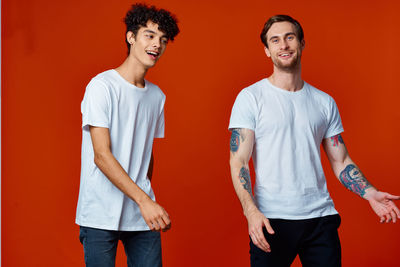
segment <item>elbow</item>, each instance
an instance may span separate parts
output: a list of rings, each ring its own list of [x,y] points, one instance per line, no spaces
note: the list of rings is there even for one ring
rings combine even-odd
[[[106,161],[107,155],[109,153],[101,151],[99,152],[100,151],[95,151],[94,154],[94,162],[97,167],[101,168],[101,166],[103,166]]]
[[[242,166],[247,165],[245,161],[237,158],[231,157],[229,162],[230,166],[231,169],[238,168],[240,168]]]

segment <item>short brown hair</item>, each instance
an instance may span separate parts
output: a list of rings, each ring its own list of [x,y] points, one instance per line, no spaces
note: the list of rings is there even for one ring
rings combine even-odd
[[[262,42],[268,49],[267,39],[266,35],[268,31],[273,24],[277,22],[284,22],[286,21],[291,23],[295,26],[296,34],[296,35],[300,42],[302,42],[304,38],[304,33],[302,28],[299,22],[291,17],[287,15],[276,15],[270,18],[269,18],[267,22],[265,23],[261,33],[260,36]]]

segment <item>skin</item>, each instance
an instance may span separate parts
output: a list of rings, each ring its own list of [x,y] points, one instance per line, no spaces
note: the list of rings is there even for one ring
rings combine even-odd
[[[278,22],[273,24],[267,33],[268,48],[264,48],[266,54],[272,61],[274,65],[272,75],[268,78],[271,83],[280,88],[290,91],[299,91],[303,86],[303,81],[301,78],[301,56],[305,46],[305,42],[304,40],[300,42],[295,34],[295,27],[290,22]],[[281,56],[285,54],[289,54],[289,56]]]
[[[255,138],[254,131],[242,128],[243,129],[233,129],[232,133],[230,151],[230,163],[232,182],[243,209],[244,214],[248,222],[248,228],[249,234],[254,244],[264,251],[269,252],[271,251],[270,246],[264,236],[262,229],[264,226],[270,234],[274,234],[274,231],[270,225],[269,220],[260,212],[255,204],[251,189],[250,175],[248,173],[249,166],[248,164],[251,156]],[[235,140],[239,140],[239,142],[235,142]]]
[[[351,191],[368,201],[371,207],[380,219],[381,223],[385,222],[387,223],[391,221],[394,223],[400,218],[400,211],[393,201],[400,199],[400,196],[395,196],[385,192],[381,192],[374,188],[370,182],[365,177],[359,168],[352,160],[350,157],[341,135],[340,134],[329,138],[324,139],[322,144],[330,162],[332,169],[343,185]],[[336,144],[335,140],[339,140]]]
[[[400,200],[400,196],[395,196],[384,192],[380,192],[372,186],[364,176],[355,163],[350,158],[342,137],[338,135],[323,140],[323,146],[335,174],[344,186],[368,201],[372,209],[378,216],[381,222],[396,222],[400,217],[400,212],[392,200]],[[270,235],[275,233],[270,224],[268,219],[260,212],[255,204],[249,184],[245,182],[241,174],[241,168],[248,168],[248,165],[254,144],[254,131],[247,129],[233,129],[230,144],[230,163],[232,180],[235,190],[243,209],[244,214],[248,222],[248,229],[250,237],[255,245],[266,252],[270,252],[271,248],[266,239],[263,233],[264,226]],[[274,65],[272,74],[268,79],[274,85],[284,90],[294,92],[302,89],[304,83],[301,77],[301,55],[305,45],[305,40],[301,41],[297,38],[295,28],[290,22],[278,22],[273,24],[267,33],[268,48],[264,48],[267,57],[271,58]],[[246,182],[251,179],[245,179]]]
[[[112,154],[111,149],[110,133],[108,128],[96,127],[90,126],[90,132],[94,150],[94,162],[110,181],[126,195],[138,204],[142,215],[146,223],[152,231],[166,231],[171,227],[171,222],[168,214],[163,207],[154,201],[140,188],[136,185]],[[126,34],[127,41],[131,44],[130,53],[122,65],[115,69],[125,80],[138,87],[143,88],[145,84],[144,78],[149,68],[153,67],[164,52],[168,41],[164,33],[158,30],[158,25],[149,21],[146,27],[141,27],[138,31],[135,37],[131,31]],[[152,179],[153,161],[153,155],[152,153],[148,174],[149,179]],[[149,55],[149,51],[157,53],[156,57]]]

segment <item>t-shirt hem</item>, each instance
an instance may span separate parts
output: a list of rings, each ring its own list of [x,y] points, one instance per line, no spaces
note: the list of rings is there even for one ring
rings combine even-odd
[[[147,226],[142,226],[124,227],[118,227],[107,225],[98,224],[94,223],[85,223],[78,220],[76,220],[75,223],[80,226],[93,228],[105,230],[118,231],[146,231],[151,229]]]
[[[286,215],[272,214],[268,214],[264,213],[265,217],[269,219],[278,219],[293,220],[297,220],[310,219],[323,217],[331,215],[335,215],[339,213],[335,210],[336,211],[328,212],[324,212],[319,214],[301,215]]]

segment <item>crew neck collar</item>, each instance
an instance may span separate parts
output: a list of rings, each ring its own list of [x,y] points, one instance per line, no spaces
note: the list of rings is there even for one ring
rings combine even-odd
[[[129,82],[123,77],[122,77],[120,73],[114,69],[112,69],[112,71],[118,78],[119,79],[127,86],[133,89],[141,91],[147,91],[148,89],[148,81],[145,79],[144,78],[145,86],[142,88],[138,87],[133,84]]]

